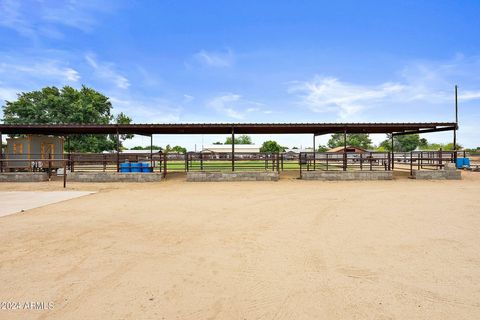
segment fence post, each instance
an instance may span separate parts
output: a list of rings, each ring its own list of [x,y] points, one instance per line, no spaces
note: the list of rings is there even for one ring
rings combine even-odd
[[[106,156],[107,155],[103,154],[103,161],[102,159],[103,165],[103,172],[107,171],[106,170]]]
[[[67,161],[63,161],[64,166],[63,175],[63,188],[66,188],[67,174],[67,163],[68,159]]]
[[[371,172],[373,168],[372,167],[372,160],[373,162],[372,152],[370,152],[369,159],[369,164],[370,170]]]
[[[441,170],[442,166],[442,156],[443,158],[442,153],[442,148],[440,148],[439,151],[439,167]]]
[[[204,153],[200,152],[200,167],[203,172],[203,154]]]
[[[185,171],[188,172],[189,170],[188,157],[188,153],[185,153]]]
[[[49,153],[48,170],[48,178],[49,182],[51,180],[52,170],[51,154],[52,153]]]
[[[299,163],[300,173],[300,178],[302,175],[302,152],[300,152],[299,155],[299,161],[298,159]]]
[[[393,150],[392,149],[391,156],[391,170],[395,170],[394,169],[395,155]]]
[[[284,171],[284,155],[285,154],[281,153],[281,170]]]
[[[329,168],[329,160],[328,162],[329,157],[328,159],[329,154],[328,153],[324,154],[326,155],[326,169],[328,172]]]
[[[163,155],[163,178],[165,178],[167,174],[167,155],[165,152]]]

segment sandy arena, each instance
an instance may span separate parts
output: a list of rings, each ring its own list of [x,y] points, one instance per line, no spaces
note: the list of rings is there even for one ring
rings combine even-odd
[[[96,193],[6,216],[0,218],[0,301],[27,302],[53,302],[53,308],[45,310],[0,310],[0,319],[327,319],[480,319],[480,173],[463,172],[463,181],[418,181],[406,179],[374,182],[325,182],[285,179],[278,182],[188,183],[174,177],[160,183],[91,184],[69,183],[67,190],[92,191]],[[0,184],[0,191],[60,191],[62,182]]]

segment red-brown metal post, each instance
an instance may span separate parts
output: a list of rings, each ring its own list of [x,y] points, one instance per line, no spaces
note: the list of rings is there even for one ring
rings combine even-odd
[[[410,175],[413,176],[413,153],[411,150],[410,155]]]
[[[64,167],[63,174],[63,188],[66,188],[67,174],[67,161],[63,161],[64,166],[63,169]]]
[[[438,155],[439,157],[439,168],[443,167],[442,166],[442,162],[443,164],[442,160],[443,160],[442,148],[440,148],[439,151]]]
[[[117,172],[121,171],[120,170],[120,141],[118,128],[117,127],[116,137],[117,143],[116,148],[117,146],[117,155],[116,160]]]
[[[52,170],[51,153],[49,153],[48,160],[49,158],[48,165],[48,178],[49,182],[51,180]]]
[[[167,174],[167,155],[165,152],[163,155],[163,177],[165,178]]]
[[[455,166],[456,164],[457,155],[456,151],[457,147],[456,136],[456,132],[458,125],[458,89],[456,84],[455,86],[455,128],[453,131],[453,141],[454,159]]]
[[[391,139],[391,149],[392,155],[391,168],[393,171],[394,167],[394,160],[395,162],[394,153],[394,136],[392,132]]]
[[[153,170],[153,134],[151,134],[150,137],[150,167],[152,167],[152,172]]]
[[[232,127],[231,135],[232,137],[232,147],[231,149],[232,157],[231,161],[232,169],[233,172],[235,169],[235,139],[234,128]]]
[[[315,134],[313,134],[313,166],[315,172],[316,169],[316,155],[315,140]]]
[[[346,171],[347,169],[347,156],[346,149],[347,145],[346,140],[347,139],[346,136],[346,129],[344,132],[344,142],[343,159],[343,171]]]

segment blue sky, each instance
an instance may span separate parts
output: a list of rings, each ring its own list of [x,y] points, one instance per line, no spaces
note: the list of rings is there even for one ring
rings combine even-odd
[[[465,146],[479,146],[480,92],[480,1],[164,1],[28,1],[0,0],[0,100],[14,100],[17,92],[37,89],[49,85],[90,86],[111,97],[115,113],[124,111],[137,123],[189,122],[353,122],[454,121],[453,87],[459,84],[460,118],[459,142]],[[190,149],[225,138],[220,136],[155,136],[155,144],[182,144]],[[310,136],[252,136],[257,144],[271,137],[288,146],[311,145]],[[451,142],[451,133],[425,135],[427,139],[436,142]],[[125,145],[148,144],[149,138],[137,137]],[[384,135],[372,137],[378,143]],[[321,137],[318,143],[325,143],[328,137]]]

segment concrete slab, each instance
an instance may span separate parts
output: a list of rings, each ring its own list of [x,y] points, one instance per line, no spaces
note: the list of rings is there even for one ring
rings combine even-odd
[[[75,198],[87,195],[94,193],[95,192],[83,191],[55,191],[51,192],[31,191],[9,191],[5,192],[0,192],[0,217],[27,210]]]

